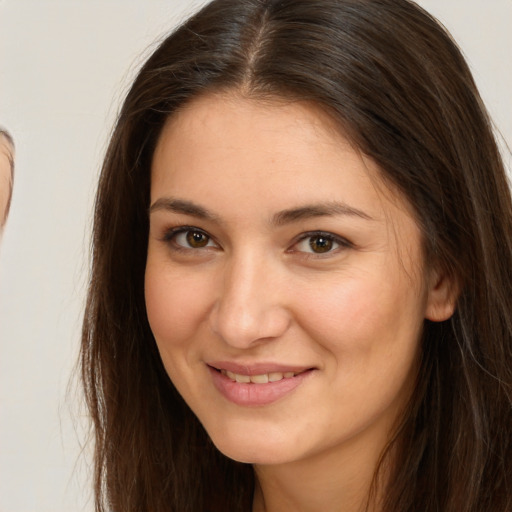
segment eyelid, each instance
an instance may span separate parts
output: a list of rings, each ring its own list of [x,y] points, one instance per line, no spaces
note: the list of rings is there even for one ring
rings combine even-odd
[[[197,251],[207,249],[212,249],[212,246],[207,246],[200,248],[187,247],[174,243],[173,245],[172,243],[179,234],[185,233],[191,231],[197,232],[203,234],[217,247],[219,247],[219,245],[216,241],[208,232],[203,229],[199,228],[195,226],[187,225],[181,225],[179,226],[173,227],[165,230],[165,232],[161,238],[161,241],[171,244],[173,250],[193,251]]]
[[[288,252],[295,252],[304,254],[310,257],[326,257],[337,253],[342,248],[353,248],[354,244],[342,236],[326,231],[319,230],[317,231],[309,231],[300,234],[294,241]],[[323,237],[331,240],[340,246],[337,248],[324,253],[318,253],[294,250],[294,247],[303,241],[314,237]]]
[[[165,229],[165,231],[162,237],[162,241],[169,241],[174,238],[178,234],[183,232],[192,231],[196,231],[204,233],[207,235],[209,235],[201,229],[194,226],[186,225],[181,225]]]
[[[328,231],[318,230],[304,232],[297,236],[294,240],[287,252],[292,253],[299,253],[307,257],[311,257],[320,258],[329,256],[338,253],[341,249],[354,247],[353,243],[341,236]],[[166,229],[161,239],[164,243],[172,244],[172,249],[178,251],[196,251],[215,248],[221,248],[216,240],[206,231],[196,226],[188,225],[182,225]],[[297,250],[295,248],[299,243],[314,237],[323,237],[332,241],[340,246],[323,253],[319,253]],[[201,248],[188,247],[176,243],[172,243],[178,235],[192,231],[204,234],[215,247],[211,245],[207,245]]]

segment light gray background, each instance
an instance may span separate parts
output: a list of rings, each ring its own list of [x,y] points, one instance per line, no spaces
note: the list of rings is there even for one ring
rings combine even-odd
[[[0,0],[0,123],[13,133],[17,146],[15,194],[0,254],[0,512],[53,512],[92,511],[88,449],[80,456],[80,442],[85,440],[84,412],[77,389],[68,385],[77,356],[88,264],[89,231],[95,183],[104,149],[118,106],[135,71],[159,38],[203,1],[171,0]],[[512,52],[512,0],[423,0],[419,3],[439,18],[452,33],[467,56],[484,99],[506,143],[512,146],[512,71],[510,63]]]

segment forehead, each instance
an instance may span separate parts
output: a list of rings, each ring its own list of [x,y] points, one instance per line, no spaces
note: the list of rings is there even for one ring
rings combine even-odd
[[[409,215],[412,211],[405,199],[383,182],[381,170],[372,159],[366,156],[346,138],[340,125],[326,112],[310,102],[275,100],[260,101],[226,93],[205,95],[195,99],[168,120],[162,132],[153,158],[152,173],[152,194],[174,191],[204,195],[209,201],[216,193],[232,199],[226,205],[235,200],[229,191],[238,186],[238,195],[248,191],[264,194],[259,200],[275,198],[281,203],[287,200],[291,202],[328,200],[349,199],[374,210],[378,206],[376,201],[387,197],[392,203],[405,209]]]
[[[204,143],[213,142],[217,148],[218,144],[233,147],[237,144],[252,146],[265,142],[265,150],[279,154],[294,138],[298,146],[303,142],[309,143],[315,138],[317,143],[351,146],[344,134],[341,125],[323,109],[312,102],[286,99],[277,97],[255,98],[245,96],[241,93],[228,91],[226,92],[205,94],[195,98],[169,117],[164,127],[161,139],[173,131],[175,137],[181,133],[189,139],[191,133],[201,132]],[[208,133],[209,139],[203,138]],[[225,129],[219,131],[220,126]]]

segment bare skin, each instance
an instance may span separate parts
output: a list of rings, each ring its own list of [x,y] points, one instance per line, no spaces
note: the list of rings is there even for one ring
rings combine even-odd
[[[4,136],[0,134],[0,230],[2,229],[5,223],[7,215],[7,206],[12,188],[12,182],[11,161],[13,157],[13,149],[10,143]]]

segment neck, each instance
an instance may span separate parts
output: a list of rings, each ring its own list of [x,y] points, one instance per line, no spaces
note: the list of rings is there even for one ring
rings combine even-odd
[[[383,448],[386,443],[386,439],[376,440],[369,444],[367,437],[364,444],[355,439],[347,445],[327,449],[322,453],[290,463],[275,465],[255,465],[256,485],[253,507],[253,512],[316,512],[320,509],[324,512],[381,512],[382,482],[385,478],[387,464],[383,465],[376,481],[375,475]]]

